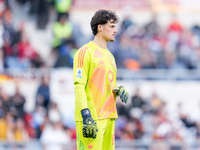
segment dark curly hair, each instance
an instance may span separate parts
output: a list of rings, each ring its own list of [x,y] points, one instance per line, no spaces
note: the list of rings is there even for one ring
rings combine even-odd
[[[109,20],[112,23],[118,23],[119,21],[119,19],[115,12],[110,10],[101,10],[103,9],[96,11],[93,17],[92,18],[90,23],[93,34],[96,35],[98,31],[97,29],[99,24],[104,25],[102,24],[106,24]]]

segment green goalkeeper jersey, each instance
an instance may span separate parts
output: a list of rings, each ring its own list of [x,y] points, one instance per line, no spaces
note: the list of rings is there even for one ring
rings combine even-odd
[[[112,89],[116,87],[116,74],[117,70],[114,57],[109,50],[101,48],[91,41],[89,43],[81,47],[76,53],[74,57],[73,72],[73,76],[74,84],[83,84],[85,88],[85,92],[87,100],[87,106],[91,112],[93,120],[101,119],[110,118],[117,118],[116,101],[116,97],[113,92]],[[75,102],[75,121],[82,121],[81,111],[79,105],[83,97],[80,95],[76,95]]]

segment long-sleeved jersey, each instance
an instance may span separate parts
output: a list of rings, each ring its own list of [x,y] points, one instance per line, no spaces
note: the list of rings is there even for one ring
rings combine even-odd
[[[89,43],[81,47],[76,53],[74,58],[73,71],[73,77],[75,88],[75,121],[82,121],[81,110],[87,107],[91,112],[92,118],[95,120],[99,119],[112,118],[117,118],[116,101],[116,97],[112,90],[116,85],[116,74],[117,70],[114,57],[109,50],[101,48],[91,41]],[[81,89],[81,85],[82,87],[82,92]],[[81,102],[87,102],[86,103]]]

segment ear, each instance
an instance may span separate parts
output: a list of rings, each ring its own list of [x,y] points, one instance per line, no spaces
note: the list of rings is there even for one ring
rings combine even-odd
[[[100,33],[103,29],[103,27],[100,23],[98,26],[98,30]]]

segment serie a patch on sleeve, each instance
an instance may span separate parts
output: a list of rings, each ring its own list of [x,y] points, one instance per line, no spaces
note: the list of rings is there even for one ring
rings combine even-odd
[[[82,78],[82,69],[77,69],[77,76],[78,78]]]

